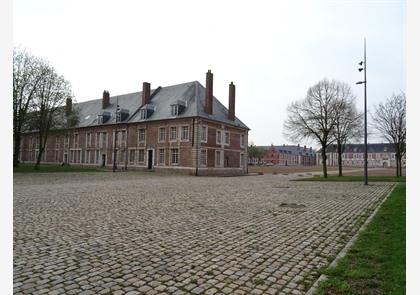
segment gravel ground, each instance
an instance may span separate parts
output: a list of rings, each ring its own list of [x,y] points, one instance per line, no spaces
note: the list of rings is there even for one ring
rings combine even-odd
[[[303,294],[315,279],[314,272],[332,261],[345,244],[356,232],[367,215],[373,211],[392,186],[388,183],[375,183],[366,187],[359,183],[339,183],[289,182],[290,176],[273,175],[218,178],[214,177],[158,176],[147,173],[103,173],[14,174],[14,294]]]

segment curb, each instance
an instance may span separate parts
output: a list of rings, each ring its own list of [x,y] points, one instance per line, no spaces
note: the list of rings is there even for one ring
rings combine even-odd
[[[388,198],[394,190],[398,184],[399,183],[394,183],[394,184],[389,192],[372,213],[366,220],[360,228],[344,247],[338,254],[334,260],[328,266],[328,268],[335,267],[340,259],[346,255],[357,239],[362,231],[366,228],[381,207],[382,205]],[[310,289],[304,294],[307,295],[313,295],[318,288],[320,283],[328,279],[328,277],[324,274],[322,274],[314,283]]]

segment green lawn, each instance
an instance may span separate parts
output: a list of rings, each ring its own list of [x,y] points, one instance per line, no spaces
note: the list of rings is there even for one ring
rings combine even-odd
[[[65,166],[50,164],[42,164],[40,165],[38,170],[34,170],[34,164],[19,164],[18,167],[14,167],[13,172],[18,173],[27,173],[60,172],[93,172],[104,171],[97,168],[91,167],[85,167],[74,165]]]
[[[320,176],[316,176],[309,178],[296,179],[296,181],[331,181],[338,182],[336,181],[351,182],[363,182],[364,178],[363,176],[333,176],[329,176],[326,178]],[[368,179],[368,183],[371,182],[405,182],[407,177],[403,176],[402,176],[398,178],[394,176],[369,176]]]
[[[405,254],[405,204],[406,188],[405,183],[399,183],[387,200],[385,201],[369,225],[360,235],[356,242],[349,251],[346,256],[341,259],[336,267],[320,271],[328,276],[328,280],[322,282],[316,294],[388,294],[397,295],[406,293],[405,284]]]

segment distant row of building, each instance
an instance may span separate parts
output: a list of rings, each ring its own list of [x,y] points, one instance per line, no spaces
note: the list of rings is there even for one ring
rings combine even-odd
[[[315,151],[310,147],[302,146],[298,145],[264,146],[260,146],[266,151],[264,157],[260,159],[253,158],[249,158],[249,163],[254,164],[288,166],[294,166],[298,165],[305,166],[322,165],[321,150]],[[375,143],[371,144],[368,144],[368,167],[396,167],[395,150],[393,145],[388,143]],[[363,167],[364,163],[364,144],[346,144],[342,156],[342,162],[343,166]],[[327,166],[338,166],[338,160],[337,145],[330,145],[327,149]],[[402,163],[404,168],[406,164],[406,160],[403,156]]]

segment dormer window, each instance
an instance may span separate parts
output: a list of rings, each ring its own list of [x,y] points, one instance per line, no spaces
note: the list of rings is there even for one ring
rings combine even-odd
[[[147,110],[146,109],[142,109],[140,112],[140,118],[143,120],[147,118]]]
[[[128,118],[129,114],[129,110],[125,109],[122,109],[118,108],[117,110],[116,117],[116,121],[118,122],[122,122]]]
[[[179,100],[174,104],[170,105],[171,109],[171,116],[177,116],[181,114],[185,109],[186,107],[186,103],[184,101],[180,100]]]
[[[152,115],[155,110],[155,107],[153,105],[147,104],[140,110],[140,119],[143,120],[147,119],[148,118]]]
[[[104,112],[100,115],[98,115],[98,124],[103,124],[107,122],[111,117],[111,113],[109,112]]]
[[[171,105],[171,116],[178,116],[178,106],[177,104],[175,105]]]

